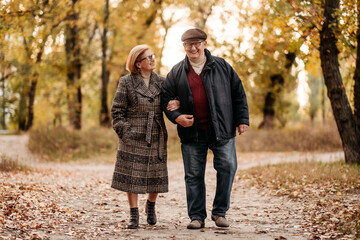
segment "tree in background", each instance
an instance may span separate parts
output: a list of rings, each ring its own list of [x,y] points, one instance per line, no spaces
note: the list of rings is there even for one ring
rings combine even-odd
[[[106,127],[110,126],[110,119],[108,103],[108,87],[110,76],[110,72],[107,66],[108,58],[107,54],[108,50],[108,21],[110,13],[109,12],[109,0],[105,0],[104,10],[103,25],[103,30],[101,36],[102,61],[101,78],[101,104],[100,110],[99,121],[101,126],[106,126]]]
[[[1,100],[1,109],[0,124],[2,129],[5,130],[7,129],[6,122],[6,116],[8,113],[9,108],[10,110],[9,104],[11,101],[6,95],[6,90],[5,88],[6,84],[6,80],[10,77],[12,73],[10,69],[9,70],[9,65],[6,63],[4,55],[0,53],[0,82],[1,88],[0,86]]]
[[[152,47],[156,55],[159,63],[161,59],[161,51],[159,52],[163,48],[165,41],[162,41],[159,29],[161,28],[161,22],[160,17],[163,5],[169,4],[170,1],[162,0],[153,0],[149,1],[140,0],[136,1],[123,1],[114,6],[109,19],[109,29],[108,30],[111,37],[110,43],[107,51],[109,55],[108,66],[109,75],[112,70],[115,74],[112,89],[116,89],[117,82],[120,76],[126,74],[125,65],[127,56],[129,52],[135,45],[142,44],[146,44]],[[106,100],[107,106],[112,99],[111,97]],[[102,98],[102,105],[105,105],[105,98]],[[156,67],[161,67],[158,63]],[[115,90],[110,92],[114,94]],[[121,22],[121,26],[118,24]]]
[[[238,18],[240,30],[244,32],[244,36],[239,36],[238,41],[234,43],[227,42],[228,54],[241,78],[246,79],[245,86],[250,99],[250,109],[257,115],[262,114],[263,118],[258,127],[269,129],[277,125],[283,127],[287,121],[295,116],[299,106],[295,97],[295,90],[297,86],[297,80],[296,58],[300,51],[300,47],[304,41],[302,36],[293,32],[293,13],[287,4],[281,1],[260,1],[256,9],[251,9],[247,2],[243,2],[236,5],[240,12],[243,16]],[[243,46],[241,45],[246,44],[247,48],[244,52],[239,51]],[[252,37],[243,43],[249,33]]]
[[[338,58],[339,50],[337,46],[338,39],[341,35],[341,32],[339,28],[339,18],[340,0],[326,0],[324,4],[324,20],[320,34],[320,52],[321,64],[327,89],[333,112],[342,141],[345,155],[345,159],[347,163],[356,163],[360,164],[360,134],[359,125],[356,119],[358,113],[356,109],[359,99],[355,99],[355,113],[353,114],[343,83],[340,71]],[[359,70],[360,66],[359,55],[357,55],[356,67],[354,76],[355,82],[354,96],[358,96],[359,89],[355,89],[359,86]],[[357,53],[359,54],[360,43],[359,28],[357,34]],[[357,15],[359,15],[359,2],[355,9],[357,9]],[[358,22],[357,26],[360,27],[360,18],[358,17]],[[352,5],[347,5],[348,9]]]
[[[100,33],[101,39],[102,59],[101,82],[101,94],[100,121],[100,125],[105,126],[110,126],[110,120],[108,102],[108,87],[110,76],[110,70],[108,67],[109,62],[112,60],[113,52],[112,53],[113,47],[109,49],[108,44],[108,35],[116,36],[121,31],[118,25],[113,25],[111,29],[109,26],[109,19],[110,13],[109,0],[105,0],[105,4],[104,9],[102,27],[102,33]],[[123,1],[117,6],[122,13],[128,12],[134,14],[128,17],[135,22],[139,21],[135,26],[139,28],[132,31],[137,30],[133,37],[136,37],[136,41],[133,42],[135,45],[138,41],[138,44],[142,43],[158,16],[161,8],[164,1],[160,0],[152,0],[149,7],[144,6],[144,5],[140,0],[137,4],[144,7],[139,9],[139,12],[141,12],[143,17],[136,15],[137,11],[132,11],[129,9],[135,9],[140,6],[135,6],[134,2],[128,1]],[[119,17],[123,18],[121,22],[126,22],[122,15]],[[117,21],[112,24],[118,23]]]
[[[340,70],[339,57],[339,52],[342,62],[350,63],[355,61],[351,59],[354,52],[359,51],[360,43],[358,39],[359,27],[359,2],[347,0],[341,2],[342,6],[340,7],[340,0],[330,0],[320,1],[314,0],[308,1],[290,0],[286,2],[291,6],[298,26],[294,31],[298,31],[301,35],[305,36],[304,44],[308,46],[310,50],[315,49],[320,49],[320,55],[321,65],[328,96],[330,101],[334,117],[342,140],[345,156],[346,163],[360,163],[360,144],[359,127],[356,123],[355,117],[357,113],[356,110],[356,103],[359,99],[354,99],[355,111],[353,114],[347,95],[346,83],[351,80],[347,77],[343,83],[341,71],[345,72],[352,68],[351,64],[345,64],[350,66],[344,66]],[[357,89],[358,83],[357,70],[360,66],[356,60],[354,79],[354,98],[359,90]],[[360,56],[356,54],[357,60]]]
[[[74,129],[81,129],[82,100],[81,83],[81,70],[82,66],[81,57],[81,48],[79,36],[79,30],[78,23],[80,12],[78,5],[79,0],[72,0],[70,10],[68,14],[67,19],[65,30],[65,42],[66,64],[66,71],[67,79],[66,83],[67,87],[67,95],[68,107],[69,121],[71,125]]]
[[[319,54],[315,52],[312,55],[308,56],[307,60],[305,64],[305,69],[307,73],[308,79],[307,83],[309,87],[309,101],[308,112],[312,123],[313,122],[319,110],[321,110],[322,120],[324,124],[325,120],[325,101],[324,90],[325,86],[324,86],[320,63],[319,60]]]
[[[46,43],[49,37],[62,20],[58,19],[62,16],[58,11],[58,1],[38,1],[34,3],[31,1],[13,1],[1,10],[4,17],[4,24],[6,31],[1,33],[8,39],[21,39],[23,52],[18,52],[22,57],[18,56],[12,60],[13,66],[18,68],[18,72],[19,82],[18,87],[21,93],[19,96],[18,125],[20,130],[28,130],[33,125],[34,113],[34,104],[40,68]]]
[[[255,55],[254,59],[261,59],[257,63],[262,65],[259,66],[261,74],[259,74],[260,78],[255,78],[255,83],[258,87],[262,87],[262,92],[261,97],[264,98],[262,107],[263,119],[258,128],[272,129],[275,125],[275,119],[277,119],[283,128],[290,117],[285,115],[295,115],[299,105],[295,103],[295,90],[297,86],[297,73],[295,63],[296,57],[300,54],[300,48],[304,40],[302,35],[297,34],[292,31],[293,27],[293,17],[292,12],[287,3],[279,1],[263,1],[263,6],[254,17],[253,24],[260,25],[259,32],[255,31],[255,35],[259,41],[255,46]],[[283,95],[287,92],[292,92],[294,95]],[[263,59],[261,56],[263,53]]]
[[[309,97],[309,114],[311,121],[312,122],[313,122],[320,107],[320,94],[321,80],[312,74],[308,74],[308,85],[310,90]]]
[[[360,146],[360,1],[356,1],[356,5],[355,10],[357,10],[357,21],[356,40],[357,44],[356,59],[356,66],[354,74],[354,115],[358,133],[357,132],[358,138],[358,143]],[[360,163],[360,161],[358,158],[358,163]]]
[[[241,77],[248,94],[251,113],[262,118],[263,126],[272,127],[276,125],[283,126],[297,115],[296,95],[298,63],[302,60],[307,66],[309,57],[319,50],[320,42],[319,33],[323,28],[323,9],[320,1],[307,1],[291,0],[287,1],[263,0],[255,9],[249,10],[250,3],[246,1],[236,1],[232,2],[216,0],[208,1],[144,0],[128,1],[101,1],[87,2],[78,0],[56,1],[5,1],[0,9],[3,19],[0,30],[0,52],[3,56],[1,66],[6,66],[11,74],[4,78],[8,73],[1,73],[3,94],[7,98],[1,103],[2,110],[11,109],[9,126],[16,122],[21,130],[34,123],[49,123],[70,125],[77,129],[86,126],[108,124],[107,110],[115,90],[119,77],[126,74],[125,65],[127,56],[131,48],[138,44],[149,44],[160,61],[168,31],[179,18],[174,13],[165,17],[164,12],[167,7],[188,9],[189,21],[193,21],[195,26],[206,29],[209,34],[209,48],[213,46],[215,55],[221,55],[230,61]],[[345,94],[354,94],[353,101],[355,116],[359,116],[359,73],[358,66],[350,81],[348,77],[355,69],[356,48],[359,29],[357,9],[353,1],[345,0],[342,7],[336,13],[339,18],[337,35],[340,61],[345,63],[339,71],[349,73],[344,77]],[[209,25],[209,19],[213,20],[220,12],[223,23],[236,18],[240,34],[234,39],[219,37],[214,27]],[[230,33],[234,28],[224,29],[223,33]],[[303,50],[304,45],[308,47],[308,51]],[[321,60],[316,56],[315,61]],[[350,91],[347,86],[353,87]]]
[[[158,44],[162,36],[159,32],[161,25],[159,18],[160,10],[163,4],[170,4],[171,1],[159,0],[148,1],[144,0],[134,1],[106,2],[86,2],[77,0],[59,1],[35,1],[26,0],[6,2],[0,9],[4,21],[0,30],[0,35],[4,40],[0,46],[0,52],[4,53],[3,63],[8,65],[14,72],[3,82],[4,94],[15,100],[17,107],[12,106],[12,119],[18,122],[18,129],[27,130],[33,123],[33,119],[46,124],[50,119],[56,125],[65,123],[76,129],[82,128],[82,116],[87,122],[100,114],[100,123],[109,126],[108,106],[111,100],[108,91],[115,92],[117,81],[121,75],[125,74],[125,65],[127,54],[134,45],[146,43],[153,47],[156,54],[162,48]],[[43,111],[44,107],[51,111]],[[115,73],[111,79],[111,72]]]
[[[207,24],[206,26],[207,21],[211,15],[214,7],[222,2],[218,0],[185,0],[187,1],[183,1],[184,6],[190,9],[190,14],[189,19],[193,22],[195,27],[201,29],[205,30],[211,29],[211,27],[207,28]]]
[[[177,10],[177,5],[172,2],[172,1],[165,4],[163,4],[160,10],[159,17],[161,22],[161,26],[164,32],[163,36],[162,37],[159,49],[159,59],[161,60],[163,56],[163,51],[164,53],[166,39],[168,35],[170,29],[182,19],[178,17],[174,17]],[[156,72],[160,74],[165,76],[168,72],[164,73],[161,72],[162,66],[163,66],[161,61],[158,61],[156,65]],[[168,15],[170,16],[165,16]]]
[[[159,0],[148,1],[140,0],[138,1],[123,1],[109,8],[108,18],[105,25],[106,11],[105,9],[103,29],[107,26],[107,48],[102,44],[102,50],[106,52],[106,60],[103,56],[103,63],[106,61],[106,74],[101,76],[107,77],[108,79],[103,86],[101,91],[106,92],[105,88],[110,88],[111,94],[103,94],[101,98],[101,106],[100,115],[105,117],[105,104],[107,107],[110,103],[109,100],[112,100],[112,96],[115,92],[119,77],[126,74],[125,65],[127,56],[131,48],[139,44],[146,44],[152,47],[159,61],[161,60],[161,55],[165,41],[160,38],[163,37],[159,34],[161,26],[161,22],[160,17],[162,13],[162,7],[167,4],[170,4],[169,1]],[[104,43],[105,30],[104,29],[101,35],[102,43]],[[111,80],[110,77],[113,71],[113,84],[109,86]],[[108,122],[104,121],[104,126],[110,126],[110,122]],[[160,64],[156,64],[159,70]],[[110,121],[110,116],[106,117]]]

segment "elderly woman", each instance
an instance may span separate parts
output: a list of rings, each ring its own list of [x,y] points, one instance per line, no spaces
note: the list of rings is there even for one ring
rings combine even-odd
[[[167,141],[167,133],[160,105],[160,95],[162,85],[165,79],[152,71],[155,69],[155,56],[148,45],[137,45],[130,51],[125,68],[131,73],[120,78],[115,96],[113,100],[111,111],[113,127],[119,138],[116,163],[111,187],[126,192],[128,197],[128,201],[130,206],[130,220],[128,228],[134,229],[139,227],[138,194],[143,194],[148,193],[148,197],[145,209],[147,216],[147,224],[154,225],[157,221],[155,210],[155,204],[158,193],[168,192],[167,153],[166,145]],[[174,100],[169,103],[175,108],[178,108],[179,102]]]

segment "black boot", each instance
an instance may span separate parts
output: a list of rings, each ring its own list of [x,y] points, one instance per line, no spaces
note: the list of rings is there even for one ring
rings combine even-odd
[[[139,224],[139,213],[138,208],[130,208],[130,219],[128,227],[130,229],[134,229],[138,228]]]
[[[150,202],[148,199],[147,201],[145,210],[147,215],[147,220],[148,224],[153,225],[155,225],[157,221],[157,219],[155,209],[155,202]]]

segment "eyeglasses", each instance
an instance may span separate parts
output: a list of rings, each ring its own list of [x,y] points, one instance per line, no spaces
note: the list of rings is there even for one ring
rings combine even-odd
[[[150,62],[151,60],[155,60],[155,54],[152,54],[148,56],[137,61],[137,62],[141,62],[146,59],[146,60]]]
[[[186,50],[189,50],[193,47],[191,46],[195,46],[195,48],[199,48],[202,42],[205,42],[203,41],[200,41],[196,42],[192,42],[190,43],[184,42],[183,45],[184,46]]]

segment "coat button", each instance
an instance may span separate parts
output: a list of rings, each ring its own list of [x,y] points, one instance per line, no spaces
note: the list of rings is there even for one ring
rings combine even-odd
[[[146,145],[149,147],[151,147],[151,144],[149,143]]]
[[[149,101],[151,103],[155,100],[151,98],[147,101]]]

